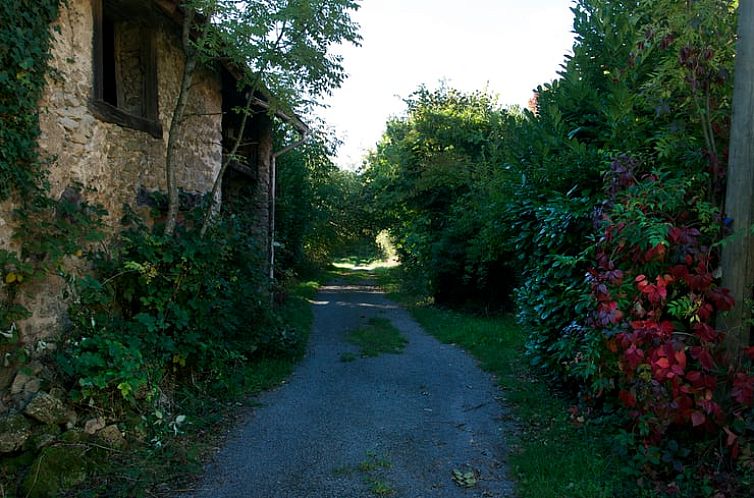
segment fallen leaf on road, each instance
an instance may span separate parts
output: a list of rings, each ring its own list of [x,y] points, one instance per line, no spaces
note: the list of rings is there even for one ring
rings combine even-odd
[[[458,469],[453,469],[452,474],[452,478],[455,483],[461,487],[467,488],[471,488],[475,486],[478,482],[476,474],[473,470],[465,472]]]

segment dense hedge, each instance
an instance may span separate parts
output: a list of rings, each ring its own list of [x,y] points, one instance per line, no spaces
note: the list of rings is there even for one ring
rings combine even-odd
[[[434,93],[421,89],[408,100],[407,114],[390,122],[383,139],[370,159],[366,179],[384,221],[396,238],[405,265],[442,301],[445,281],[454,289],[486,288],[490,275],[515,271],[517,288],[508,298],[515,301],[519,319],[528,331],[531,362],[580,391],[587,410],[609,416],[618,424],[620,445],[631,457],[627,472],[650,477],[654,490],[697,497],[715,488],[733,493],[750,479],[751,428],[754,381],[746,366],[727,364],[722,344],[724,334],[715,328],[715,317],[735,305],[726,290],[718,286],[719,241],[728,233],[722,213],[735,40],[735,2],[720,0],[635,2],[631,1],[579,0],[573,10],[576,41],[559,79],[539,88],[528,110],[500,109],[489,96],[442,89]],[[507,283],[494,282],[495,290],[509,289]],[[725,478],[735,471],[738,479]]]

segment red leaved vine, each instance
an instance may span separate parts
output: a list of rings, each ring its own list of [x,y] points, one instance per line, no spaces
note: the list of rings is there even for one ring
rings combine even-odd
[[[618,400],[644,447],[663,445],[665,440],[683,434],[692,435],[701,431],[706,435],[719,434],[733,459],[738,456],[743,432],[740,421],[754,404],[754,377],[744,370],[734,368],[723,360],[723,332],[715,328],[716,316],[731,309],[735,303],[728,290],[718,286],[714,273],[716,256],[705,243],[705,235],[696,227],[683,224],[687,213],[674,219],[653,195],[665,187],[658,175],[637,180],[629,166],[637,163],[622,157],[613,164],[613,181],[606,181],[609,200],[600,212],[602,235],[598,243],[595,264],[588,274],[594,306],[588,325],[603,332],[607,351],[613,354],[604,356],[603,371],[612,372],[610,381]],[[754,360],[754,347],[745,351]]]

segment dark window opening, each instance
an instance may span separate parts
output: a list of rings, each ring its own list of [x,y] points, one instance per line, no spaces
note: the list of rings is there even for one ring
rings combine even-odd
[[[107,18],[103,18],[102,27],[102,44],[103,52],[102,63],[103,89],[102,100],[107,103],[117,107],[118,106],[117,95],[115,52],[115,26],[113,21]]]
[[[154,48],[152,23],[147,19],[123,9],[123,4],[113,0],[94,0],[94,9],[93,68],[94,72],[94,87],[91,108],[96,117],[104,121],[147,132],[157,138],[162,138],[162,129],[158,119],[158,103],[156,61]]]

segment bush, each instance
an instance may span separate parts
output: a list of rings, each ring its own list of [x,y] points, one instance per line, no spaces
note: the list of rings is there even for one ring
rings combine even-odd
[[[81,278],[76,282],[74,303],[69,311],[71,321],[65,346],[58,359],[63,370],[77,385],[82,398],[119,391],[123,398],[132,400],[139,394],[154,389],[166,374],[178,378],[192,376],[222,385],[224,372],[235,362],[243,360],[260,350],[282,352],[295,346],[279,331],[278,321],[271,311],[262,255],[250,233],[248,220],[236,215],[227,215],[220,218],[204,239],[196,231],[182,226],[175,237],[164,237],[159,230],[153,230],[132,214],[125,219],[126,225],[119,238],[107,250],[93,251],[88,256],[94,267],[94,275]]]
[[[744,420],[750,418],[754,391],[754,378],[749,373],[750,367],[730,363],[722,346],[724,334],[715,329],[715,316],[731,309],[734,303],[728,291],[717,285],[714,270],[718,265],[712,243],[719,235],[719,212],[715,207],[694,197],[697,193],[693,180],[662,172],[645,175],[639,179],[632,167],[636,162],[622,158],[613,164],[611,197],[601,215],[602,235],[597,244],[596,264],[588,274],[593,306],[580,331],[582,341],[597,342],[601,347],[581,356],[573,356],[569,363],[590,362],[598,367],[583,379],[596,397],[616,397],[632,434],[622,440],[633,448],[639,468],[646,465],[657,478],[670,479],[692,467],[695,475],[711,477],[722,462],[735,460],[751,434]]]
[[[720,0],[633,2],[605,0],[577,0],[573,8],[576,40],[557,81],[539,87],[527,112],[497,109],[484,95],[422,89],[409,99],[407,116],[389,121],[384,138],[370,158],[366,178],[384,222],[396,239],[403,264],[423,281],[429,292],[445,301],[453,292],[469,296],[492,281],[497,289],[507,291],[506,285],[486,278],[506,267],[514,275],[517,316],[529,333],[528,348],[532,361],[559,382],[573,386],[594,413],[604,413],[619,422],[632,476],[646,475],[658,490],[694,496],[738,492],[737,485],[751,475],[752,378],[749,364],[739,365],[725,356],[722,333],[714,328],[716,318],[734,305],[726,290],[719,287],[717,273],[719,245],[727,233],[722,213],[732,80],[736,2]],[[724,479],[726,472],[738,470],[737,479]]]

